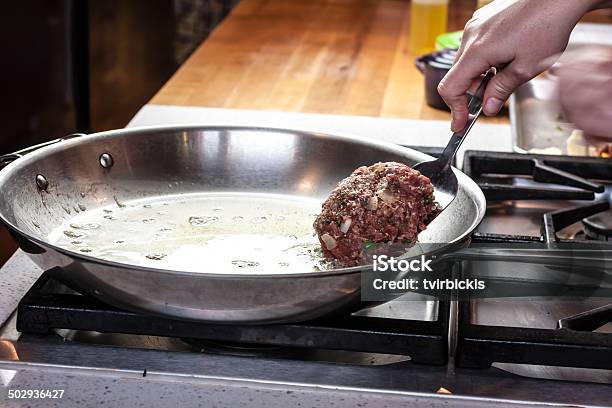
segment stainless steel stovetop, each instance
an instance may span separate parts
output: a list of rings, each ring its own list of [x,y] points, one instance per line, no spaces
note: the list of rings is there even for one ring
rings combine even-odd
[[[452,361],[446,366],[438,367],[412,364],[406,356],[342,352],[326,350],[294,351],[275,348],[249,349],[217,347],[213,344],[193,344],[176,338],[60,330],[47,336],[21,334],[15,330],[15,316],[11,315],[3,326],[0,335],[0,372],[16,373],[14,378],[4,385],[8,387],[16,378],[27,377],[27,384],[47,385],[37,380],[50,371],[89,379],[113,377],[131,380],[136,388],[143,382],[158,381],[183,387],[185,382],[196,388],[209,386],[212,381],[215,388],[227,388],[225,403],[230,404],[236,401],[235,389],[249,390],[254,401],[264,393],[282,390],[281,397],[316,405],[312,398],[319,396],[319,404],[327,406],[333,401],[338,405],[354,406],[356,397],[359,401],[372,401],[376,404],[405,402],[408,406],[427,402],[434,406],[489,406],[519,404],[525,401],[583,406],[604,406],[609,403],[612,390],[612,371],[570,368],[497,364],[489,369],[462,369],[453,366]],[[482,300],[472,323],[554,328],[556,319],[603,304],[601,300],[590,302],[535,302],[496,300]],[[394,301],[361,313],[383,316],[429,320],[437,319],[437,302],[414,299],[410,301]],[[22,254],[17,254],[1,271],[4,279],[14,282],[24,278],[19,276],[20,267],[29,263]],[[30,286],[24,281],[21,288]]]

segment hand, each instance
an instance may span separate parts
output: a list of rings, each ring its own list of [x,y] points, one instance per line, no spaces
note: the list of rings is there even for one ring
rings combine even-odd
[[[476,12],[465,28],[461,45],[453,67],[439,85],[438,90],[440,94],[452,110],[452,131],[460,131],[465,125],[468,118],[467,99],[465,95],[479,80],[480,76],[491,67],[503,68],[490,82],[484,95],[484,113],[489,116],[498,114],[506,100],[517,87],[550,67],[555,60],[550,58],[564,51],[573,27],[585,13],[596,5],[594,1],[584,0],[559,1],[555,0],[496,0]]]
[[[563,61],[555,70],[559,83],[559,100],[566,119],[574,124],[578,128],[584,131],[585,135],[594,141],[603,141],[612,142],[612,47],[589,47],[564,56]]]

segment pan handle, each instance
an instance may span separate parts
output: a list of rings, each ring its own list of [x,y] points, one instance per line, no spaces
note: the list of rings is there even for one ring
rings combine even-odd
[[[86,136],[86,134],[80,133],[75,133],[64,137],[52,140],[28,147],[9,154],[0,155],[0,170],[12,162],[22,157],[27,154],[44,147],[77,137]]]
[[[528,263],[559,267],[569,267],[586,268],[595,270],[612,270],[612,250],[603,248],[601,249],[571,249],[549,248],[536,248],[532,249],[520,248],[501,248],[470,247],[440,256],[435,261],[445,260],[443,261],[498,261],[518,263]]]

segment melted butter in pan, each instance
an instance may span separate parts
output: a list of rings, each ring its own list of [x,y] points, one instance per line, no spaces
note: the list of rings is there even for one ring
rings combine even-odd
[[[87,211],[76,216],[54,230],[48,238],[51,243],[67,249],[106,260],[171,270],[212,273],[298,273],[326,269],[312,225],[321,207],[320,201],[304,198],[277,195],[229,193],[225,194],[195,194],[157,197],[132,201]]]

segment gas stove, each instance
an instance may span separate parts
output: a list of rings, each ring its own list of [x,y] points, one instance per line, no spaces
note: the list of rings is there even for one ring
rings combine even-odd
[[[467,151],[464,157],[463,170],[480,185],[487,199],[488,206],[484,220],[473,236],[472,243],[509,243],[544,248],[566,248],[605,250],[612,248],[612,212],[610,208],[612,185],[612,162],[606,159],[562,156],[551,156],[475,151]],[[531,364],[551,365],[546,371],[552,376],[563,377],[573,371],[565,367],[587,367],[611,370],[612,363],[612,297],[594,295],[584,295],[549,297],[543,296],[529,297],[528,292],[522,297],[499,299],[476,299],[458,302],[458,327],[457,364],[466,367],[485,367],[498,362],[511,372],[532,375],[534,370],[524,365]],[[564,274],[576,274],[575,268],[561,269],[525,264],[518,268],[507,263],[496,262],[477,266],[495,272],[488,275],[519,278],[532,282],[542,279],[538,283],[551,286],[566,278],[558,278]],[[601,277],[598,288],[609,288],[612,283],[612,262],[599,274],[590,272],[587,278],[569,285],[569,289],[578,292],[583,282],[596,275]],[[596,371],[581,371],[579,375],[596,381],[600,373]],[[473,270],[476,266],[469,263],[463,265],[466,270]],[[554,279],[545,280],[552,272]]]
[[[435,406],[451,403],[457,406],[499,406],[527,401],[579,405],[607,405],[612,391],[612,298],[599,295],[561,298],[534,296],[442,300],[416,293],[408,293],[401,298],[352,313],[299,324],[253,326],[210,324],[173,320],[116,309],[72,290],[54,279],[52,271],[38,271],[34,285],[19,300],[17,312],[6,321],[0,333],[0,371],[23,363],[74,370],[111,370],[122,375],[178,381],[216,381],[224,385],[247,384],[255,389],[282,388],[292,393],[298,390],[336,390],[360,395],[363,401],[382,395],[382,401],[428,401]],[[551,249],[560,244],[612,249],[610,225],[610,192],[612,188],[612,162],[603,159],[529,155],[481,151],[466,151],[462,165],[464,171],[478,182],[489,201],[485,218],[473,236],[473,244],[517,244]],[[567,272],[536,264],[470,260],[455,264],[453,274],[477,273],[496,278],[545,282],[548,276]],[[602,272],[601,288],[612,288],[612,267]],[[26,275],[14,265],[2,268],[5,274]],[[438,154],[438,149],[420,148],[430,154]]]

